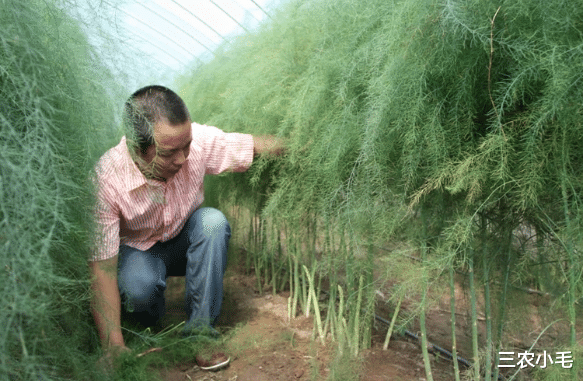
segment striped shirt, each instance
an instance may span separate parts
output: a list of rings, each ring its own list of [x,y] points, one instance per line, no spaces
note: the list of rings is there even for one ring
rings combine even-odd
[[[178,235],[189,217],[204,201],[203,181],[206,174],[218,174],[226,171],[241,172],[248,169],[253,159],[253,135],[234,133],[225,133],[218,128],[192,123],[192,140],[189,156],[175,176],[166,182],[146,178],[138,168],[131,157],[124,136],[119,144],[106,152],[96,165],[97,193],[96,219],[97,227],[95,248],[90,261],[104,260],[116,256],[121,244],[130,246],[139,250],[147,250],[159,241],[164,242]]]

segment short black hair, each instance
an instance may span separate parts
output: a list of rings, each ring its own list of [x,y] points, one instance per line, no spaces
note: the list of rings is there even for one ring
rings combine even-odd
[[[185,123],[191,119],[187,108],[183,100],[173,91],[163,86],[157,85],[150,85],[142,88],[133,93],[125,103],[123,119],[127,131],[131,136],[129,140],[131,143],[135,144],[134,149],[139,149],[144,155],[149,147],[154,144],[153,128],[156,123],[162,121],[166,121],[171,125],[177,125]]]

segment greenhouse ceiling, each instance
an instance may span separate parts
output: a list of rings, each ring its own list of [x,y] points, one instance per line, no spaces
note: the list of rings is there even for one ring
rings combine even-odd
[[[91,40],[98,48],[107,63],[124,79],[128,86],[133,87],[147,83],[156,82],[163,84],[171,84],[176,76],[211,58],[218,47],[229,43],[236,37],[254,30],[270,15],[278,1],[274,0],[102,0],[98,2],[84,1],[74,2],[64,1],[63,6],[71,10],[75,17],[82,21]]]

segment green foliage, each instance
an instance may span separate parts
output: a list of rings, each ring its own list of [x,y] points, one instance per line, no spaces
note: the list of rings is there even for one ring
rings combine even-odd
[[[478,282],[503,282],[498,300],[504,300],[507,284],[530,284],[563,296],[574,324],[574,302],[581,296],[580,274],[582,165],[583,59],[583,1],[541,2],[537,0],[500,1],[468,0],[422,0],[400,1],[313,0],[287,2],[260,30],[224,47],[216,59],[179,81],[194,120],[232,131],[283,136],[289,139],[288,155],[272,164],[261,158],[247,175],[226,176],[215,181],[209,189],[219,201],[254,206],[265,218],[283,222],[293,233],[305,237],[307,221],[326,221],[337,237],[344,228],[356,244],[350,256],[329,251],[327,260],[342,275],[348,285],[356,285],[352,275],[373,266],[373,260],[360,261],[356,246],[398,238],[430,248],[425,266],[434,274],[431,283],[450,266],[466,272],[470,251],[476,274],[489,274]],[[515,243],[517,228],[536,231],[536,242],[518,247]],[[418,209],[426,210],[429,223],[427,241],[419,238]],[[497,321],[496,330],[501,341],[505,321]],[[505,316],[504,305],[496,316]]]
[[[570,184],[578,184],[579,171],[571,163],[580,147],[579,121],[580,69],[576,8],[554,4],[543,8],[535,1],[500,2],[501,11],[490,27],[498,5],[480,1],[466,2],[422,0],[410,2],[382,2],[326,1],[292,2],[282,9],[274,20],[255,35],[245,36],[207,65],[183,80],[183,93],[195,120],[231,130],[275,134],[291,137],[288,159],[274,181],[274,193],[267,204],[267,211],[295,215],[298,210],[338,211],[341,205],[352,204],[346,210],[350,218],[370,212],[381,221],[391,217],[375,214],[378,205],[394,206],[392,201],[412,196],[413,205],[433,191],[462,194],[472,205],[487,198],[490,205],[505,197],[513,211],[555,207],[557,176],[561,161],[556,148],[566,133]],[[490,43],[494,49],[489,70]],[[567,18],[565,23],[551,22]]]
[[[88,301],[87,257],[91,240],[92,190],[90,175],[95,162],[115,136],[112,105],[109,96],[115,87],[109,73],[98,61],[79,25],[52,1],[22,1],[2,0],[0,4],[0,157],[0,246],[3,254],[0,258],[0,289],[3,296],[0,303],[0,375],[11,380],[72,378],[91,378],[87,360],[96,342],[89,314]]]

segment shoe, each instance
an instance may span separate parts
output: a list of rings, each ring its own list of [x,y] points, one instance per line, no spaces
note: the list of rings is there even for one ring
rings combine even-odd
[[[224,368],[229,365],[230,361],[230,357],[221,352],[219,352],[212,355],[209,360],[204,357],[200,355],[196,356],[196,361],[201,370],[208,371],[217,371]]]

